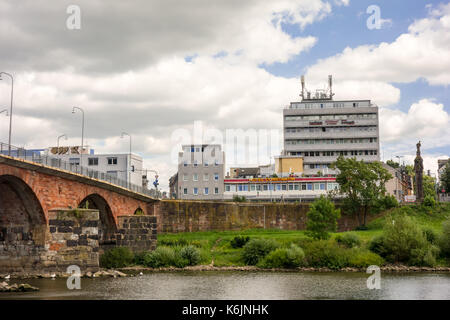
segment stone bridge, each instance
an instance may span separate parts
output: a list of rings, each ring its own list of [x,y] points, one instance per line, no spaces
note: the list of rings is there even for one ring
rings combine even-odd
[[[153,249],[156,244],[156,218],[153,213],[156,199],[97,179],[23,160],[0,155],[0,272],[13,272],[44,267],[55,268],[70,264],[82,264],[88,267],[98,267],[98,252],[107,247],[119,245],[128,246],[138,250]],[[87,211],[86,221],[78,222],[70,218],[70,211],[83,220],[83,211]],[[59,255],[63,253],[65,263]],[[84,210],[74,210],[80,207]]]

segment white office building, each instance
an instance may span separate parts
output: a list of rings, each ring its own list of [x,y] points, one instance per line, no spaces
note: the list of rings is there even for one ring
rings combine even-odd
[[[81,147],[76,146],[74,147],[54,147],[46,149],[44,153],[46,155],[53,158],[59,159],[72,165],[81,165],[81,166],[95,171],[107,173],[112,177],[139,186],[143,186],[143,175],[146,175],[143,171],[143,158],[135,154],[125,153],[127,154],[95,154],[94,150],[85,147],[83,151],[81,151]]]
[[[329,78],[329,86],[327,90],[318,90],[313,94],[305,89],[304,77],[302,75],[302,102],[291,102],[289,106],[283,110],[284,144],[283,156],[298,156],[303,157],[304,169],[304,174],[310,176],[319,173],[326,175],[336,173],[330,169],[330,164],[336,160],[338,156],[352,157],[367,162],[380,161],[379,122],[378,107],[369,100],[333,100],[331,75]]]

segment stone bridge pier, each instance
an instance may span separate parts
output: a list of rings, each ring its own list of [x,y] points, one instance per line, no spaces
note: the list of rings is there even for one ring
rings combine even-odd
[[[92,270],[99,267],[99,255],[106,249],[118,246],[127,246],[136,251],[153,250],[156,245],[156,218],[153,214],[153,203],[158,200],[109,183],[70,172],[0,155],[0,274],[19,272],[35,273],[47,271],[64,271],[67,266],[73,264]]]

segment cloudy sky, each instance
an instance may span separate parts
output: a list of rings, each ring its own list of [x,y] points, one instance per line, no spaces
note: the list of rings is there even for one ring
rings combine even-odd
[[[192,131],[196,120],[204,127],[224,132],[228,129],[280,131],[282,126],[282,109],[292,101],[299,101],[299,76],[305,74],[308,88],[320,88],[325,85],[328,73],[333,75],[335,99],[370,99],[380,107],[382,160],[403,156],[411,164],[415,154],[415,142],[422,140],[425,168],[435,172],[437,159],[450,156],[450,3],[437,1],[313,0],[186,0],[182,1],[168,0],[102,1],[1,0],[0,5],[0,70],[12,73],[15,78],[13,144],[30,148],[43,148],[55,145],[57,136],[66,133],[69,137],[67,144],[80,145],[80,114],[71,114],[72,106],[82,107],[86,114],[86,142],[97,152],[128,152],[128,140],[119,138],[124,130],[133,136],[133,151],[145,157],[145,168],[160,171],[161,187],[166,190],[169,176],[177,171],[172,159],[180,142],[176,133]],[[381,15],[381,29],[368,28],[367,21],[371,15],[366,9],[371,5],[378,5]],[[9,107],[10,83],[6,77],[0,84],[0,110]],[[81,29],[67,28],[68,19],[73,24],[73,11],[67,12],[68,6],[79,5],[81,16]],[[0,113],[0,142],[8,140],[8,118]],[[271,144],[270,154],[275,155],[280,152],[280,145]],[[262,164],[269,161],[268,153],[257,160]]]

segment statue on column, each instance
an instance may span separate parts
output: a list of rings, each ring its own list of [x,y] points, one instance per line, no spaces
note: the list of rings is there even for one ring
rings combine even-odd
[[[414,161],[415,180],[416,192],[416,201],[421,203],[422,202],[424,198],[423,189],[423,160],[421,156],[420,149],[421,145],[420,140],[416,145],[417,148],[416,157]]]

